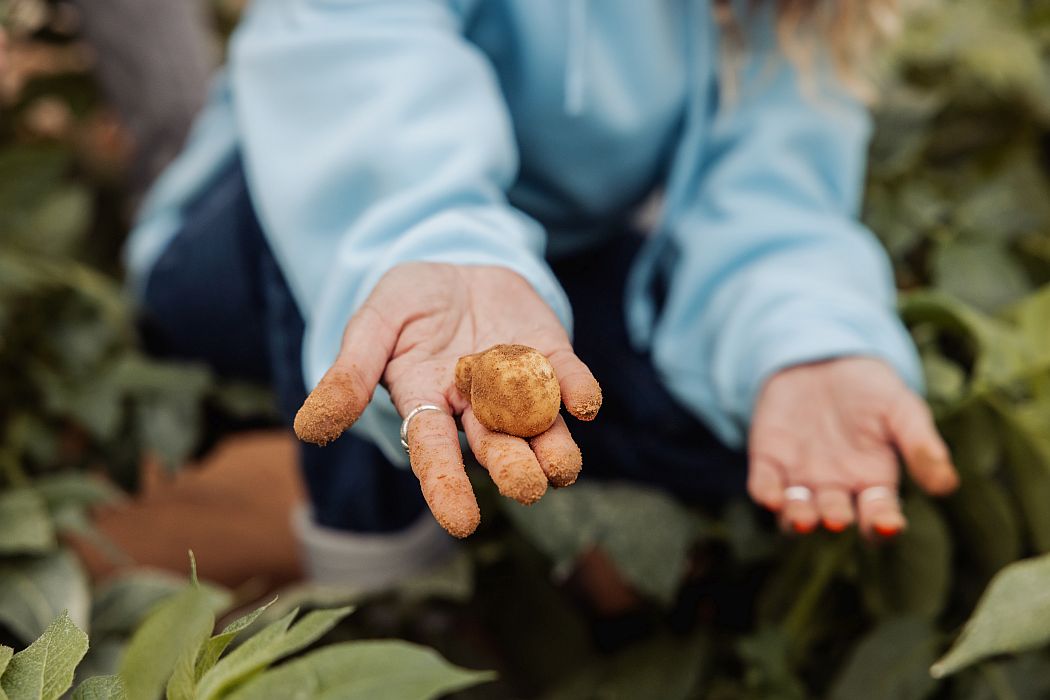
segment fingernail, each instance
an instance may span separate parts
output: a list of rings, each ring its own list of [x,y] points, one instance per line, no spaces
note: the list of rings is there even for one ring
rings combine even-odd
[[[840,533],[846,530],[848,526],[848,523],[840,521],[830,520],[824,519],[824,527],[829,531],[835,533]]]
[[[816,523],[807,521],[801,522],[797,521],[793,523],[793,530],[799,534],[809,534],[814,531],[816,527]]]
[[[875,524],[874,529],[877,534],[883,537],[893,537],[900,533],[902,529],[901,525],[895,524],[890,525],[886,524]]]

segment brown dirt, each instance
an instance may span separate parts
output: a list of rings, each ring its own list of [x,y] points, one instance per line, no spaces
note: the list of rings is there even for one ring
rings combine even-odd
[[[439,524],[454,537],[465,538],[474,532],[480,523],[480,510],[465,470],[458,442],[458,434],[450,416],[433,412],[421,412],[410,424],[408,439],[412,469],[419,480],[424,498]]]
[[[587,387],[576,387],[571,394],[567,394],[564,399],[567,410],[576,418],[583,421],[591,421],[595,419],[602,405],[602,392],[599,384],[595,380],[593,386]]]
[[[301,440],[323,446],[335,440],[358,419],[363,405],[355,388],[356,383],[348,372],[333,367],[325,375],[308,397],[296,415],[294,422],[295,433]]]
[[[559,488],[568,486],[575,483],[582,468],[582,454],[573,440],[563,419],[559,416],[549,430],[530,440],[530,445],[536,456],[540,465],[551,485]]]
[[[283,430],[243,434],[226,440],[199,464],[188,466],[172,477],[155,465],[144,466],[143,493],[130,501],[98,511],[94,525],[131,560],[119,563],[84,540],[75,540],[73,544],[95,580],[107,577],[134,563],[168,570],[181,574],[188,574],[187,550],[193,549],[202,578],[232,587],[249,586],[260,594],[302,577],[298,547],[290,526],[291,511],[304,497],[299,477],[294,438]]]
[[[526,505],[531,505],[540,499],[546,491],[548,484],[547,478],[540,466],[533,451],[523,439],[499,433],[486,434],[475,447],[474,454],[480,464],[487,469],[500,494]]]

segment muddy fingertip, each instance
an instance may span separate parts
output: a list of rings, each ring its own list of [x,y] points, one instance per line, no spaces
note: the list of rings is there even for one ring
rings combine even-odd
[[[355,384],[353,379],[348,373],[332,369],[328,372],[309,395],[295,416],[293,426],[296,436],[302,441],[324,446],[339,438],[358,418],[361,412],[361,402],[354,388]]]

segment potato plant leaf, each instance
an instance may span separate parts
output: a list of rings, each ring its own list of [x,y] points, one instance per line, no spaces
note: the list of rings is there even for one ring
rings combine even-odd
[[[349,607],[310,612],[293,626],[292,622],[299,611],[295,610],[282,618],[270,624],[220,661],[202,677],[197,687],[197,699],[208,700],[220,697],[234,686],[280,659],[303,649],[321,637],[353,610]]]
[[[27,487],[0,492],[0,555],[43,553],[52,550],[56,545],[55,533],[44,499],[34,490]]]
[[[160,601],[176,594],[186,586],[185,579],[169,573],[142,569],[128,572],[98,586],[95,591],[91,614],[91,634],[101,636],[130,636],[135,629]]]
[[[946,502],[955,531],[955,538],[961,555],[972,561],[989,577],[1004,566],[1020,557],[1022,550],[1021,526],[1014,500],[998,480],[975,476],[962,479],[960,489]]]
[[[77,687],[72,696],[72,700],[127,700],[129,696],[122,678],[118,675],[111,675],[107,676],[98,676],[85,680]]]
[[[938,246],[933,255],[934,281],[939,288],[955,297],[986,311],[995,311],[1022,298],[1030,290],[1031,285],[1021,263],[1003,247],[993,242],[963,243],[953,241],[951,245]]]
[[[951,582],[951,539],[946,525],[938,510],[925,498],[916,496],[905,499],[902,510],[908,521],[908,528],[895,540],[876,548],[866,548],[862,560],[861,587],[865,602],[872,614],[881,617],[908,615],[933,618],[939,614],[946,604]]]
[[[1010,564],[994,577],[961,634],[947,654],[931,667],[931,674],[936,678],[947,676],[990,656],[1034,649],[1050,642],[1050,564],[1050,554]]]
[[[1033,545],[1039,553],[1050,552],[1050,510],[1046,507],[1050,500],[1050,442],[1044,434],[1045,427],[1033,420],[1026,420],[1025,414],[1015,409],[999,407],[1001,431],[1007,456],[1006,467]]]
[[[166,700],[193,700],[196,696],[196,688],[197,678],[195,672],[196,663],[214,627],[214,615],[210,626],[199,629],[199,636],[185,645],[178,654],[174,668],[166,686]]]
[[[665,604],[672,599],[685,572],[688,552],[698,537],[698,521],[683,505],[664,493],[634,485],[592,482],[578,484],[571,488],[551,492],[534,505],[526,507],[507,501],[503,503],[510,517],[535,546],[554,560],[555,568],[566,571],[582,552],[599,546],[609,555],[619,570],[639,591]],[[659,538],[651,535],[659,531]]]
[[[466,670],[451,665],[433,650],[405,642],[390,640],[375,640],[338,644],[318,650],[256,676],[228,696],[229,700],[283,700],[294,697],[337,700],[429,700],[491,680],[496,676],[491,672]]]
[[[859,642],[833,684],[828,700],[883,700],[890,697],[896,700],[924,700],[934,689],[937,682],[928,675],[929,665],[936,657],[941,637],[929,621],[919,618],[893,618],[881,623]]]
[[[1032,652],[1001,660],[982,662],[968,671],[959,674],[958,685],[961,696],[968,700],[1046,700],[1050,695],[1050,660],[1043,652]]]
[[[138,628],[129,643],[120,666],[119,673],[125,683],[130,698],[154,698],[161,693],[180,660],[183,651],[212,632],[215,611],[226,607],[229,602],[229,594],[204,586],[189,584],[181,591],[159,603]]]
[[[90,593],[87,578],[78,560],[68,551],[58,551],[41,557],[6,559],[0,565],[0,621],[25,643],[35,640],[62,611],[66,610],[75,624],[87,630],[89,624]]]
[[[11,700],[57,700],[71,687],[75,668],[88,650],[88,636],[76,626],[66,612],[51,623],[40,638],[11,658],[0,680],[0,686]]]
[[[633,645],[614,654],[600,654],[561,683],[551,692],[543,696],[543,700],[575,700],[579,698],[658,698],[662,700],[689,700],[699,697],[700,684],[710,665],[711,638],[702,632],[686,637],[666,635]]]
[[[235,620],[225,627],[220,634],[211,637],[205,642],[196,658],[194,673],[194,681],[199,682],[203,675],[215,665],[222,654],[239,633],[251,626],[262,614],[276,602],[277,597],[253,611]]]

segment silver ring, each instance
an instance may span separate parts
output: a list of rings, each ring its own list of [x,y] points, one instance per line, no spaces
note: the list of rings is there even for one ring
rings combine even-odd
[[[857,497],[858,503],[865,503],[877,500],[890,499],[896,501],[898,497],[896,490],[886,486],[873,486],[864,489],[858,493]]]
[[[786,501],[791,501],[810,502],[813,496],[812,492],[808,487],[799,485],[787,487],[784,491],[784,497]]]
[[[409,445],[407,439],[409,426],[412,419],[419,414],[426,411],[436,411],[442,413],[446,413],[442,408],[433,404],[421,404],[410,411],[401,424],[400,433],[401,444],[408,453]]]

